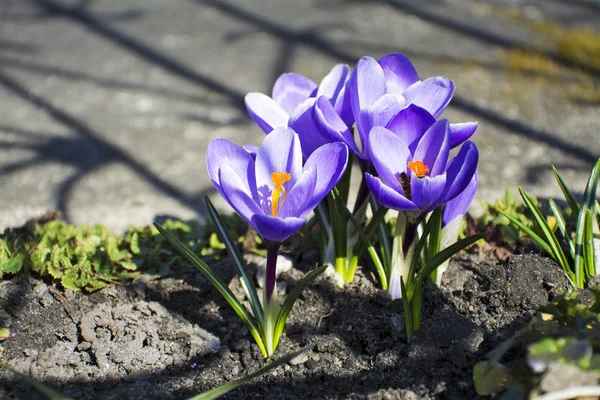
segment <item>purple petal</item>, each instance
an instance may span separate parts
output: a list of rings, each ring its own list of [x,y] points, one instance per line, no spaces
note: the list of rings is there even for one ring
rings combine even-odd
[[[256,154],[258,150],[258,146],[252,145],[244,145],[243,148],[248,154],[250,154],[253,159],[257,158],[256,157]]]
[[[297,132],[299,137],[303,155],[305,159],[309,157],[311,153],[324,144],[331,142],[331,139],[318,128],[314,113],[316,98],[310,98],[300,105],[296,109],[290,118],[289,125],[293,130]]]
[[[212,140],[208,145],[206,158],[207,168],[211,180],[221,195],[223,194],[219,176],[219,171],[222,166],[227,165],[236,173],[241,180],[246,193],[250,193],[254,199],[258,199],[256,192],[256,183],[254,171],[255,165],[253,157],[243,148],[225,139],[218,138]]]
[[[387,124],[386,128],[402,138],[412,152],[414,152],[419,140],[425,133],[435,122],[435,118],[424,109],[411,103],[408,107],[402,110]]]
[[[350,69],[348,65],[344,64],[338,64],[323,78],[317,92],[316,97],[324,96],[332,102],[330,103],[335,103],[339,95],[342,91],[349,77]]]
[[[461,147],[457,155],[450,162],[446,170],[447,180],[444,198],[444,202],[447,202],[453,199],[466,189],[476,171],[479,153],[476,146],[473,142],[467,141]]]
[[[354,116],[352,111],[350,91],[348,89],[348,83],[342,90],[335,101],[334,108],[336,112],[344,122],[346,126],[350,127],[355,123]]]
[[[380,65],[372,57],[363,57],[357,64],[350,78],[349,85],[346,90],[350,90],[351,104],[354,116],[358,116],[360,111],[376,102],[379,98],[385,94],[385,79],[383,71]]]
[[[455,91],[455,86],[452,80],[442,77],[432,77],[420,82],[415,83],[405,90],[403,94],[408,103],[415,104],[425,109],[436,118],[441,114],[449,103]]]
[[[385,76],[387,92],[401,94],[411,85],[420,80],[416,70],[411,62],[405,55],[397,53],[392,53],[381,58],[378,62],[382,68]]]
[[[291,179],[286,185],[286,187],[292,187],[300,176],[302,172],[302,156],[300,144],[298,136],[292,129],[288,128],[278,127],[273,132],[266,136],[258,150],[255,163],[257,189],[260,191],[263,186],[270,188],[275,188],[270,175],[275,172],[286,172],[291,175]]]
[[[448,121],[444,119],[438,121],[428,129],[419,142],[413,156],[413,160],[417,160],[421,161],[430,169],[429,176],[433,177],[441,174],[445,171],[448,160],[449,153],[448,126]]]
[[[261,93],[248,93],[245,97],[245,103],[247,110],[251,117],[265,133],[270,133],[275,128],[279,126],[287,126],[289,117],[289,114],[276,102],[271,98]]]
[[[245,189],[242,181],[235,171],[227,165],[222,165],[219,171],[219,178],[222,184],[223,196],[225,199],[239,215],[252,225],[252,217],[256,214],[261,214],[262,212],[257,203],[253,200]]]
[[[456,218],[462,217],[467,211],[475,196],[478,185],[478,175],[476,172],[464,191],[463,191],[453,199],[447,202],[443,209],[442,218],[442,227],[446,226],[448,223]]]
[[[386,126],[392,118],[400,112],[405,106],[404,98],[400,95],[385,94],[377,102],[361,111],[356,121],[358,130],[363,147],[362,151],[367,157],[369,153],[368,148],[368,135],[372,128],[376,126]]]
[[[283,219],[262,214],[257,214],[252,217],[251,223],[255,229],[264,239],[278,242],[282,242],[303,226],[306,221],[304,218],[296,218],[292,217]]]
[[[273,100],[276,102],[286,111],[288,115],[292,113],[294,109],[308,98],[314,96],[317,86],[313,81],[300,74],[294,73],[284,73],[275,82],[272,93]]]
[[[365,180],[371,192],[378,202],[385,207],[399,211],[414,211],[418,209],[416,205],[401,194],[386,185],[379,179],[368,173],[365,173]]]
[[[296,183],[288,192],[286,198],[281,207],[277,216],[280,218],[295,217],[303,218],[313,209],[307,210],[307,206],[311,199],[314,193],[317,180],[317,168],[314,166],[308,169],[304,168],[303,173]]]
[[[316,168],[317,172],[317,179],[315,188],[312,197],[307,205],[307,212],[315,208],[320,201],[325,197],[340,180],[346,169],[348,161],[348,149],[346,145],[338,142],[324,145],[315,151],[308,159],[305,164],[304,169]]]
[[[450,147],[454,148],[458,146],[470,138],[475,132],[478,126],[478,122],[467,122],[465,123],[450,124]]]
[[[433,210],[438,206],[443,203],[442,195],[445,189],[447,176],[444,174],[433,177],[418,178],[413,176],[411,179],[412,200],[422,213],[426,213]]]
[[[406,171],[407,167],[407,163],[411,155],[407,146],[402,139],[386,128],[376,126],[371,131],[369,135],[369,140],[370,158],[378,174],[385,184],[400,193],[404,193],[398,180],[399,174]]]
[[[357,147],[353,136],[348,127],[338,115],[328,99],[324,97],[320,97],[315,104],[314,113],[314,119],[318,128],[323,134],[329,138],[329,142],[343,142],[355,153],[359,155],[360,151]]]

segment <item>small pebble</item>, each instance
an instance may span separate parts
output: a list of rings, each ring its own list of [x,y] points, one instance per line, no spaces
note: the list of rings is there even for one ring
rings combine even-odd
[[[307,354],[306,353],[302,353],[291,360],[290,363],[292,365],[299,365],[303,364],[307,362],[309,358]]]

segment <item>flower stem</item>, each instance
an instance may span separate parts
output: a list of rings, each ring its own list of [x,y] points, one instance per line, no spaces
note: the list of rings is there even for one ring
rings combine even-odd
[[[277,242],[272,242],[267,245],[267,258],[265,278],[265,307],[270,301],[274,291],[276,283],[276,279],[277,261],[279,249],[281,244]]]

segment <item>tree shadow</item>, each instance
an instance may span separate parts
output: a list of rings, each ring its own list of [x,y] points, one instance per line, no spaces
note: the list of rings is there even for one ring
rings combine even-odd
[[[66,112],[53,105],[48,101],[32,92],[15,80],[4,74],[0,73],[0,84],[12,94],[34,105],[48,114],[51,118],[79,136],[75,139],[67,139],[55,137],[46,142],[22,145],[36,152],[36,156],[29,162],[25,162],[21,165],[12,165],[12,172],[20,168],[24,168],[35,163],[57,161],[74,165],[79,169],[76,174],[61,183],[59,198],[57,202],[59,207],[63,207],[64,216],[68,220],[67,202],[75,184],[95,169],[108,163],[114,162],[124,164],[159,191],[175,199],[201,215],[205,212],[205,207],[174,185],[162,179],[153,173],[131,155],[102,139],[94,130]],[[30,138],[38,134],[8,127],[9,131],[16,131],[21,134],[26,133]],[[209,187],[203,194],[213,193],[214,189]],[[65,154],[65,149],[71,150]]]

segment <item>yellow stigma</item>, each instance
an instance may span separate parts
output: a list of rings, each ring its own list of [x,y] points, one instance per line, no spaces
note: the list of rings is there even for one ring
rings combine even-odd
[[[421,161],[409,161],[407,165],[409,169],[411,169],[415,174],[418,178],[422,178],[429,172],[429,168]]]
[[[272,195],[272,216],[276,217],[279,211],[280,205],[279,199],[280,201],[281,192],[283,193],[283,197],[281,203],[285,202],[286,196],[286,189],[282,186],[291,179],[291,175],[286,172],[273,172],[271,175],[272,181],[275,185]]]

